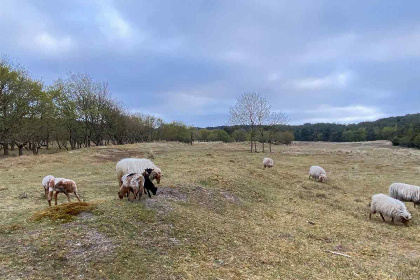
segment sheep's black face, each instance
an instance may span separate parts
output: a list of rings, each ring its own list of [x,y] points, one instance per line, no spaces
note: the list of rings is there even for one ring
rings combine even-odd
[[[147,169],[145,169],[145,174],[146,172],[147,176],[151,176],[150,175],[153,170],[154,169],[149,168]]]

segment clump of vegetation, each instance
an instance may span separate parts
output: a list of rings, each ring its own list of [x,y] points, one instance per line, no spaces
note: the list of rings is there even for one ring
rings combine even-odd
[[[73,220],[75,216],[83,212],[90,212],[97,207],[94,203],[82,202],[76,202],[74,203],[69,203],[58,205],[51,207],[49,207],[41,211],[36,212],[32,217],[33,221],[38,221],[43,219],[48,218],[55,221],[69,222]]]
[[[8,234],[20,229],[25,228],[21,225],[19,224],[13,224],[9,225],[0,225],[0,234]]]

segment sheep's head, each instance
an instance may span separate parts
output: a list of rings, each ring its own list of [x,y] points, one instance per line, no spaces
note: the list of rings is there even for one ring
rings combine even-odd
[[[123,199],[123,196],[119,190],[118,192],[117,192],[120,199]]]
[[[158,172],[154,170],[151,172],[151,177],[157,180],[155,181],[159,184],[160,184],[160,180],[162,175],[161,176],[161,172]]]
[[[319,180],[322,182],[326,182],[327,180],[327,178],[325,174],[321,174],[319,177]]]
[[[400,218],[402,223],[406,226],[408,226],[408,224],[411,219],[411,214],[407,212],[402,214],[401,214]]]

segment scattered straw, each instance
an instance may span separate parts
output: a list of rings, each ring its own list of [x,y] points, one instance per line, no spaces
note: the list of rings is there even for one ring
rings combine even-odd
[[[76,202],[72,203],[68,203],[55,206],[49,207],[41,211],[37,212],[32,216],[32,220],[38,221],[44,218],[48,218],[55,221],[58,220],[65,222],[69,222],[73,220],[76,215],[83,212],[90,212],[96,207],[96,203],[80,202]]]

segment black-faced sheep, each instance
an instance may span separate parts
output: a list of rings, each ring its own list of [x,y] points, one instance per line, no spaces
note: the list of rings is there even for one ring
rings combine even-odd
[[[385,219],[383,215],[387,216],[392,218],[392,223],[394,223],[394,219],[400,220],[404,225],[408,226],[408,223],[411,218],[411,214],[407,210],[404,203],[398,200],[388,196],[384,194],[377,194],[372,196],[372,200],[370,205],[371,209],[369,217],[370,219],[372,214],[379,213],[383,221],[385,222]]]
[[[392,197],[401,201],[409,202],[413,202],[415,207],[420,204],[420,187],[413,185],[406,184],[402,183],[394,183],[390,185],[389,190],[389,195]]]
[[[313,178],[317,181],[326,182],[327,178],[326,172],[322,167],[318,166],[311,166],[309,172],[309,178]]]
[[[48,202],[51,207],[51,201],[54,190],[55,192],[54,197],[55,201],[55,205],[57,205],[57,199],[58,193],[63,193],[67,196],[68,200],[68,202],[71,202],[69,195],[69,193],[74,193],[79,202],[81,201],[78,195],[77,190],[77,186],[75,182],[73,180],[61,178],[54,178],[49,181],[49,187]]]

